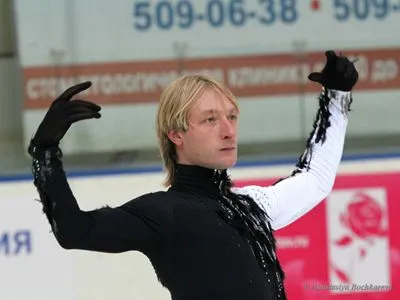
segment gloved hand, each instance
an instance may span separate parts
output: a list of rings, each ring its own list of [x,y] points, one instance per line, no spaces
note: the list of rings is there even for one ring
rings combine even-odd
[[[91,82],[87,81],[70,87],[61,94],[58,98],[53,101],[44,118],[40,124],[31,142],[33,144],[41,148],[46,148],[58,144],[73,123],[81,120],[101,117],[100,113],[101,107],[91,102],[77,99],[71,100],[73,96],[87,89],[91,86]]]
[[[330,50],[325,52],[325,55],[327,60],[325,66],[321,72],[314,72],[308,75],[309,80],[319,83],[324,87],[328,89],[343,91],[351,91],[357,82],[358,80],[358,73],[353,63],[347,57],[341,56],[337,56],[334,51]]]

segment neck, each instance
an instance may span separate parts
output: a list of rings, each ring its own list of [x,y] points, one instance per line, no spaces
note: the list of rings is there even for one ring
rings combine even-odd
[[[216,198],[219,194],[219,184],[221,180],[221,176],[227,171],[223,170],[219,170],[196,165],[177,164],[175,170],[175,177],[174,181],[171,186],[171,189],[183,191],[199,195]]]

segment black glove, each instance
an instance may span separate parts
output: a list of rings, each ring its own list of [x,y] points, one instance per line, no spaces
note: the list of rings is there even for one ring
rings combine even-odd
[[[41,148],[47,148],[58,144],[73,123],[81,120],[95,118],[100,118],[100,113],[101,107],[94,103],[83,100],[70,100],[73,96],[87,89],[91,86],[91,82],[84,82],[70,87],[61,94],[58,98],[53,101],[44,118],[40,124],[31,142],[33,144]]]
[[[325,52],[325,54],[327,61],[324,68],[321,72],[314,72],[308,75],[309,80],[319,83],[323,86],[328,89],[343,91],[351,91],[357,82],[358,80],[358,73],[353,63],[347,57],[341,56],[337,56],[334,51],[330,50]]]

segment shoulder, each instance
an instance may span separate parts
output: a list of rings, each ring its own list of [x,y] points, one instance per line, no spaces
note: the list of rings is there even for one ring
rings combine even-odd
[[[239,195],[243,195],[247,196],[251,198],[263,209],[268,212],[270,212],[272,208],[273,200],[275,196],[273,191],[272,186],[267,186],[247,185],[249,186],[239,187],[232,187],[231,190],[234,193]]]
[[[152,192],[141,195],[127,202],[120,207],[129,212],[147,211],[151,211],[154,213],[162,211],[168,211],[171,205],[171,199],[165,191],[159,191],[155,192]]]
[[[237,187],[232,187],[231,190],[233,193],[241,195],[245,195],[249,196],[253,198],[261,198],[270,197],[272,192],[272,191],[271,187],[267,186],[266,187],[262,186],[252,185],[247,185],[249,186]]]

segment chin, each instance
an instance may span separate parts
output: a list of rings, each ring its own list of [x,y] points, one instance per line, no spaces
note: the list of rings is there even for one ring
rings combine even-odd
[[[233,158],[229,160],[226,159],[222,161],[219,162],[219,165],[218,169],[227,169],[232,167],[236,165],[237,161],[237,159],[235,158]]]
[[[235,166],[237,162],[237,160],[232,161],[230,164],[227,165],[226,169],[231,168]]]

